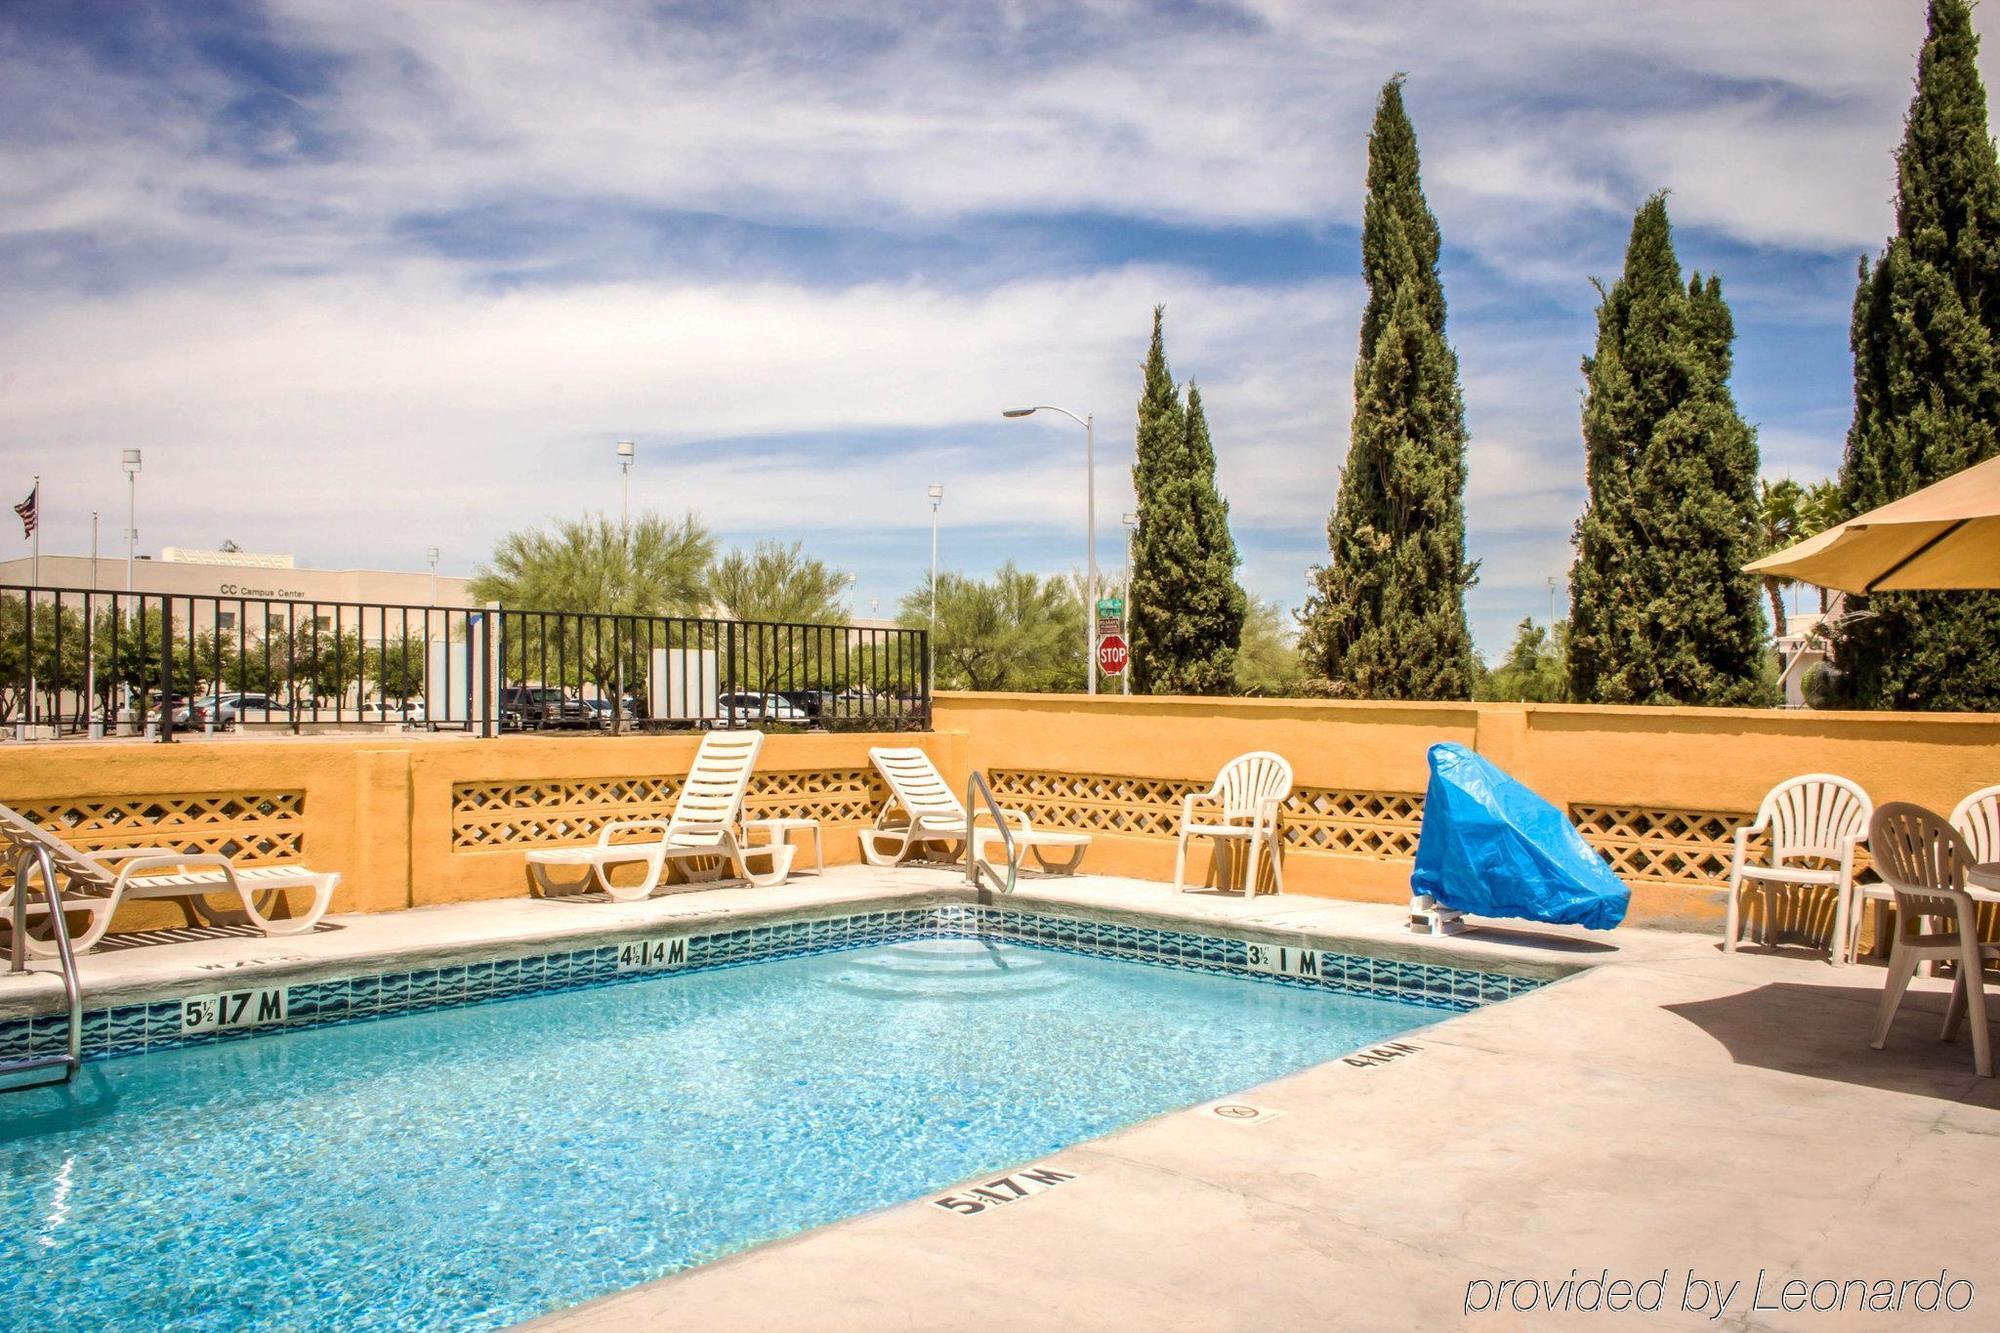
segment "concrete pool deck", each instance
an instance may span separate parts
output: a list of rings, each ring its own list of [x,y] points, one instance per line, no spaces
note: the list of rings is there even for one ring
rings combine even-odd
[[[1666,1328],[1991,1327],[2000,1319],[2000,1244],[1992,1232],[1992,1188],[2000,1178],[2000,1085],[1973,1075],[1968,1042],[1939,1043],[1943,983],[1920,981],[1882,1053],[1865,1045],[1883,974],[1877,966],[1838,969],[1807,955],[1723,954],[1715,937],[1625,930],[1592,941],[1579,932],[1522,930],[1433,942],[1447,951],[1601,964],[1540,991],[1411,1033],[1413,1052],[1361,1067],[1334,1061],[1245,1092],[1244,1101],[1280,1114],[1264,1123],[1231,1123],[1199,1110],[1175,1112],[1039,1160],[1076,1178],[1007,1207],[966,1217],[920,1200],[795,1236],[541,1320],[542,1329],[1065,1327],[1267,1328],[1295,1322],[1358,1328],[1596,1323],[1604,1314],[1467,1310],[1469,1283],[1598,1277],[1659,1282],[1660,1310],[1643,1318]],[[1164,885],[1082,879],[1031,884],[1020,896],[1178,912],[1211,923],[1259,921],[1407,944],[1400,910],[1324,899],[1174,897]],[[1971,1281],[1970,1307],[1926,1314],[1909,1306],[1872,1314],[1834,1313],[1784,1310],[1786,1281],[1937,1279]],[[1722,1319],[1684,1309],[1691,1274],[1735,1290]]]
[[[1883,972],[1799,954],[1722,953],[1714,936],[1623,929],[1603,937],[1553,928],[1497,929],[1436,941],[1409,936],[1396,907],[1298,896],[1176,895],[1161,883],[1089,877],[1025,881],[1009,905],[1111,910],[1205,927],[1305,932],[1377,952],[1420,952],[1493,967],[1584,970],[1526,996],[1420,1028],[1380,1061],[1323,1064],[1243,1093],[1276,1118],[1235,1124],[1198,1109],[1168,1114],[1038,1160],[1075,1178],[1006,1207],[964,1217],[922,1199],[790,1237],[539,1321],[547,1329],[1136,1326],[1249,1329],[1305,1320],[1342,1327],[1598,1322],[1603,1314],[1466,1310],[1469,1284],[1475,1305],[1506,1279],[1664,1279],[1654,1323],[1671,1328],[1992,1327],[2000,1316],[2000,1267],[1990,1194],[2000,1175],[2000,1086],[1973,1076],[1968,1042],[1938,1043],[1944,984],[1920,980],[1882,1053],[1865,1046]],[[859,908],[963,890],[955,871],[845,867],[775,888],[682,891],[638,904],[518,899],[333,919],[337,928],[289,938],[231,937],[120,948],[81,959],[90,1004],[228,977],[228,985],[327,974],[338,969],[816,908]],[[1832,1313],[1782,1309],[1785,1281],[1936,1279],[1942,1269],[1973,1284],[1964,1312]],[[1681,1309],[1690,1274],[1739,1286],[1722,1319]],[[0,976],[0,1010],[45,1007],[56,980]]]

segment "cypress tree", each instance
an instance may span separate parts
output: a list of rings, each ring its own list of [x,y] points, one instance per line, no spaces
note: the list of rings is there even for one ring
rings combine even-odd
[[[1330,562],[1313,570],[1299,647],[1307,669],[1340,695],[1393,699],[1464,699],[1470,697],[1476,669],[1463,601],[1477,571],[1465,558],[1466,431],[1456,356],[1445,336],[1446,308],[1438,271],[1440,232],[1422,191],[1415,132],[1404,110],[1400,77],[1383,86],[1371,135],[1362,243],[1363,270],[1369,293],[1361,325],[1350,448],[1328,529]]]
[[[1587,385],[1582,417],[1590,498],[1576,526],[1568,664],[1570,696],[1583,702],[1736,705],[1762,703],[1769,692],[1762,675],[1763,620],[1757,580],[1741,568],[1753,555],[1759,461],[1753,431],[1742,421],[1728,389],[1734,326],[1717,277],[1695,274],[1684,285],[1663,195],[1654,195],[1637,211],[1621,277],[1602,295],[1595,352],[1582,363]]]
[[[1198,389],[1191,387],[1183,410],[1164,354],[1163,307],[1156,307],[1138,414],[1134,483],[1138,504],[1138,527],[1133,539],[1130,623],[1134,691],[1157,694],[1216,694],[1232,692],[1246,601],[1235,577],[1236,549],[1228,527],[1227,506],[1215,485],[1215,457]]]
[[[1988,128],[1986,96],[1976,63],[1978,44],[1966,0],[1934,0],[1897,165],[1896,233],[1872,266],[1863,258],[1850,331],[1855,370],[1855,406],[1841,474],[1843,499],[1849,514],[1876,507],[1993,456],[2000,447],[2000,169]],[[2000,594],[1972,592],[1882,594],[1852,599],[1835,633],[1834,656],[1845,693],[1862,706],[1928,709],[1993,709],[2000,704]]]

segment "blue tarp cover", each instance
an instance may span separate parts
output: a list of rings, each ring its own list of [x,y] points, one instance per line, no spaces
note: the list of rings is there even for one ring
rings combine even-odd
[[[1441,743],[1429,749],[1430,775],[1412,881],[1413,892],[1429,895],[1444,907],[1462,912],[1610,930],[1621,922],[1627,909],[1630,891],[1559,809],[1482,757],[1457,744]]]

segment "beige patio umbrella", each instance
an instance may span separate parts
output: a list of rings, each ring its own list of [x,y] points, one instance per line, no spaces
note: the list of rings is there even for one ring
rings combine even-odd
[[[1849,520],[1746,566],[1749,571],[1857,594],[1880,591],[2000,588],[2000,455],[1886,505]]]

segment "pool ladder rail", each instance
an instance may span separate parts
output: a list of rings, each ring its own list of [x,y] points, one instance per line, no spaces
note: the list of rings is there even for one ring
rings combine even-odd
[[[1002,894],[1010,894],[1015,890],[1021,853],[1007,824],[1006,813],[999,805],[982,774],[974,769],[968,779],[965,802],[967,817],[965,852],[968,882],[977,890],[979,903],[990,904],[992,891],[987,882],[989,877]],[[1000,833],[1005,850],[1007,867],[1003,882],[998,869],[978,855],[975,835],[977,822],[984,814],[990,814]]]
[[[31,865],[39,871],[42,889],[46,897],[67,1005],[67,1037],[65,1053],[0,1063],[0,1092],[17,1091],[71,1081],[81,1064],[82,1002],[76,962],[60,898],[58,883],[48,847],[31,843],[18,846],[14,859],[11,928],[11,974],[26,972],[27,946],[26,917]],[[60,1076],[21,1083],[11,1082],[13,1076],[60,1069]]]

